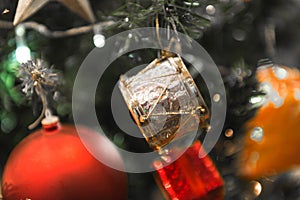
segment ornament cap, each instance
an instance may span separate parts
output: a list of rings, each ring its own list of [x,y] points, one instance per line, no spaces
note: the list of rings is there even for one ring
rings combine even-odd
[[[41,123],[44,129],[48,129],[46,130],[52,129],[56,129],[58,125],[59,121],[59,118],[57,116],[51,115],[52,116],[48,116],[41,121]]]

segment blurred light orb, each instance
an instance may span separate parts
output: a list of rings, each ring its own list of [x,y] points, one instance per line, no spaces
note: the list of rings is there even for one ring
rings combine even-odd
[[[300,89],[296,89],[295,91],[294,89],[294,97],[296,100],[300,100]]]
[[[20,36],[24,36],[25,32],[25,27],[22,25],[18,25],[15,29],[15,31],[16,35],[22,37]]]
[[[233,136],[234,132],[233,129],[230,128],[225,131],[225,136],[229,138]]]
[[[260,104],[261,105],[263,103],[264,97],[261,95],[257,96],[252,96],[249,101],[251,104]]]
[[[97,48],[102,48],[105,44],[105,36],[101,34],[95,34],[93,38],[94,44]]]
[[[220,93],[219,95],[218,93],[213,96],[213,101],[215,102],[219,102],[221,98]]]
[[[20,46],[18,46],[15,52],[16,58],[16,60],[20,63],[25,63],[29,60],[31,60],[31,50],[29,49],[30,48],[24,45]]]
[[[214,15],[216,11],[216,8],[212,5],[208,5],[206,8],[206,10],[207,14],[212,15]]]
[[[288,74],[286,70],[283,68],[278,66],[274,66],[272,69],[275,75],[278,79],[282,79],[281,80],[286,78]]]
[[[235,29],[232,33],[232,37],[237,41],[241,42],[245,40],[246,36],[246,32],[243,30],[239,29]]]
[[[251,181],[251,185],[253,186],[253,192],[255,196],[256,197],[260,195],[262,191],[262,186],[260,182],[256,181]]]
[[[190,6],[199,6],[200,5],[199,2],[192,2],[184,1],[184,4]]]
[[[261,142],[263,138],[264,132],[262,128],[260,127],[255,127],[252,131],[250,135],[250,139],[256,142]]]

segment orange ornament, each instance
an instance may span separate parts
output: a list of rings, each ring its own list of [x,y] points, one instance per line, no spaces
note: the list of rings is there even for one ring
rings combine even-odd
[[[250,179],[254,179],[275,174],[292,168],[300,165],[299,146],[300,148],[300,73],[297,69],[293,69],[288,67],[275,65],[259,67],[257,73],[257,78],[260,84],[260,89],[266,94],[262,97],[253,97],[252,102],[259,103],[262,105],[256,114],[246,125],[247,134],[245,140],[244,148],[240,155],[240,172],[241,176]]]

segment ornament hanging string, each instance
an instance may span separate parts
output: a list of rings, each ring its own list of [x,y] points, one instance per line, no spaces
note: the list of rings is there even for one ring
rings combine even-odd
[[[155,22],[156,32],[158,43],[161,49],[161,55],[162,57],[166,57],[174,55],[173,53],[169,52],[173,44],[175,44],[175,47],[178,52],[182,51],[181,50],[180,39],[179,41],[178,33],[176,27],[176,25],[174,21],[173,16],[171,17],[167,17],[166,14],[167,11],[165,7],[163,8],[165,17],[166,18],[168,19],[167,30],[167,38],[170,40],[169,43],[168,47],[164,48],[163,44],[162,43],[159,31],[159,20],[158,15],[156,15]],[[176,35],[176,39],[175,37],[171,37],[170,39],[170,25],[169,25],[170,23]]]
[[[265,23],[264,32],[265,46],[267,55],[272,59],[274,59],[276,56],[276,36],[275,27],[274,23],[270,22],[266,24]]]
[[[45,116],[47,118],[49,118],[52,114],[49,108],[48,107],[47,99],[45,94],[40,84],[37,84],[36,88],[36,92],[41,99],[42,103],[42,110],[40,115],[33,123],[28,126],[29,129],[31,130],[35,128],[40,122],[43,118]]]

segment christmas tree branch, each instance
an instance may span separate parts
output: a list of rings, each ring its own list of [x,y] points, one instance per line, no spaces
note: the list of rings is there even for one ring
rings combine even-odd
[[[5,29],[10,29],[14,27],[12,22],[1,20],[0,21],[0,28]]]
[[[73,28],[63,31],[53,31],[49,29],[44,25],[36,22],[25,22],[21,24],[27,29],[32,29],[47,37],[52,38],[59,38],[77,35],[90,32],[94,30],[101,30],[107,27],[114,25],[116,22],[115,22],[111,20],[110,21],[106,21],[84,26]],[[5,29],[10,29],[14,28],[13,23],[11,22],[0,20],[0,28]]]

